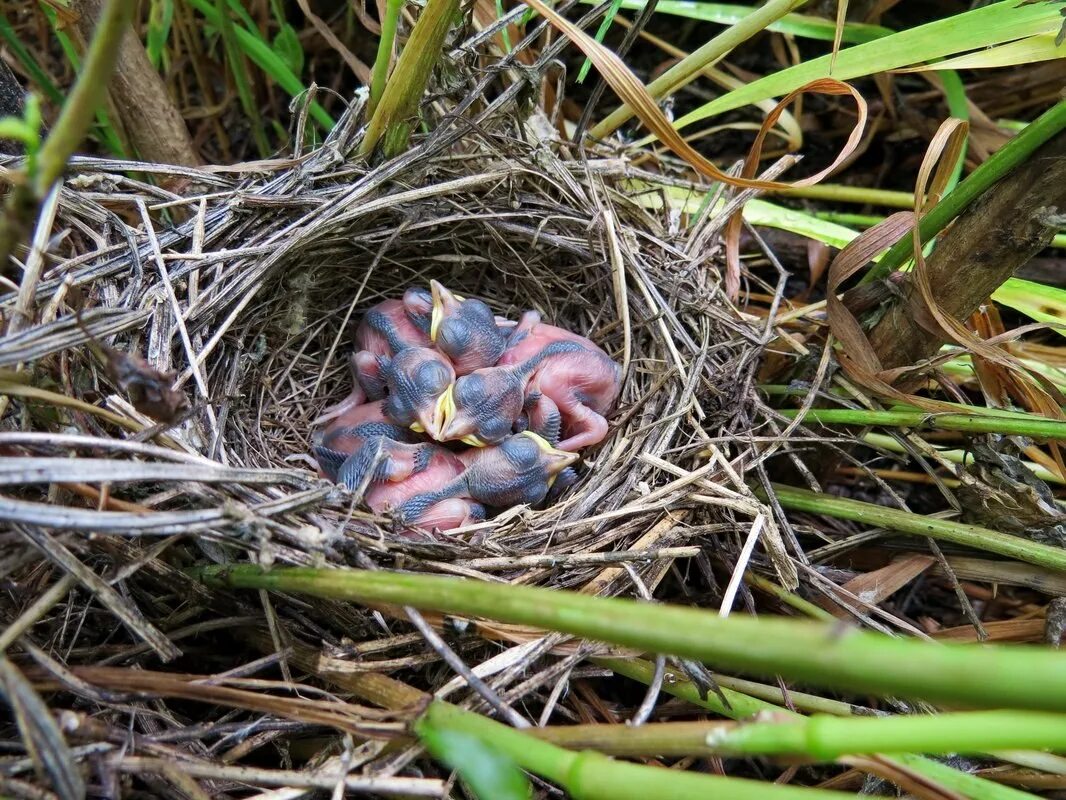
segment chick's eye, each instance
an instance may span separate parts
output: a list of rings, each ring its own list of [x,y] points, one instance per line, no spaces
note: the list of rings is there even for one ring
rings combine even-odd
[[[428,363],[419,368],[417,380],[421,389],[427,392],[442,392],[446,389],[450,379],[448,372],[444,366],[438,363]]]
[[[482,382],[479,376],[471,375],[460,378],[455,382],[454,395],[457,404],[468,407],[475,405],[479,396],[483,393]]]
[[[537,460],[538,452],[538,445],[526,436],[515,436],[505,442],[506,454],[510,460],[517,465],[526,466],[534,464]]]

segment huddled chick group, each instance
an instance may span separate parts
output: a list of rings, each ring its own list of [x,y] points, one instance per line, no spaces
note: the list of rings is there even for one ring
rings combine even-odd
[[[403,527],[442,532],[485,519],[489,510],[538,503],[575,478],[572,468],[580,449],[600,442],[608,432],[606,416],[613,408],[620,392],[621,368],[589,339],[542,322],[539,313],[528,310],[517,323],[495,315],[486,303],[454,294],[434,280],[430,290],[409,288],[401,300],[386,300],[367,311],[357,329],[351,362],[355,383],[352,393],[318,420],[327,425],[313,436],[313,451],[322,475],[362,494],[365,503],[376,513],[392,512]]]

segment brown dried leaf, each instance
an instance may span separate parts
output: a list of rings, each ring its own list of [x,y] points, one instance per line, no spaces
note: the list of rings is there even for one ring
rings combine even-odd
[[[184,393],[172,388],[177,374],[173,372],[164,373],[154,367],[138,354],[124,352],[99,344],[104,356],[107,373],[117,386],[127,393],[132,404],[138,411],[162,423],[171,424],[177,422],[189,410],[189,403]]]
[[[692,147],[671,124],[643,84],[614,52],[602,45],[540,0],[529,0],[528,4],[571,40],[590,60],[619,97],[668,148],[704,176],[734,187],[765,189],[779,189],[791,186],[808,186],[818,182],[838,167],[840,163],[859,144],[867,115],[866,103],[856,91],[846,84],[832,79],[820,79],[797,89],[782,100],[766,119],[753,147],[756,164],[766,133],[795,97],[809,91],[827,94],[851,94],[857,103],[857,122],[840,156],[828,167],[817,174],[791,184],[734,177],[726,174]]]

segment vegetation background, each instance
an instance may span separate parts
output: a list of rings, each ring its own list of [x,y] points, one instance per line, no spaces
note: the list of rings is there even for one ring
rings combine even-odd
[[[6,195],[0,237],[0,693],[0,795],[22,798],[356,796],[813,799],[849,794],[1002,800],[1066,796],[1066,511],[1066,371],[1066,3],[1061,1],[771,0],[757,6],[691,0],[336,2],[329,0],[9,0],[0,3],[0,127]],[[512,313],[531,306],[601,342],[626,368],[625,392],[608,440],[557,506],[504,514],[453,539],[411,540],[314,475],[306,460],[311,422],[327,400],[346,394],[345,342],[362,308],[435,276]]]

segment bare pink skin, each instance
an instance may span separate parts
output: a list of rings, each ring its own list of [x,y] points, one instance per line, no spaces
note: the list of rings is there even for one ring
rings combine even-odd
[[[365,502],[376,513],[384,513],[396,508],[411,497],[429,492],[434,492],[461,475],[466,469],[464,462],[458,455],[444,448],[435,446],[428,465],[425,469],[399,482],[373,484],[366,493]],[[447,498],[429,507],[413,523],[413,527],[431,531],[446,531],[479,521],[483,518],[476,510],[476,503],[466,498]]]
[[[591,340],[561,328],[541,322],[538,312],[528,311],[522,317],[511,339],[512,343],[498,362],[498,366],[518,365],[534,357],[551,343],[568,341],[580,344],[587,352],[558,354],[546,358],[534,368],[526,387],[526,397],[541,395],[528,411],[532,425],[556,411],[561,415],[563,439],[556,445],[560,450],[575,451],[600,442],[607,436],[608,426],[605,415],[612,410],[619,397],[621,381],[621,369]]]

